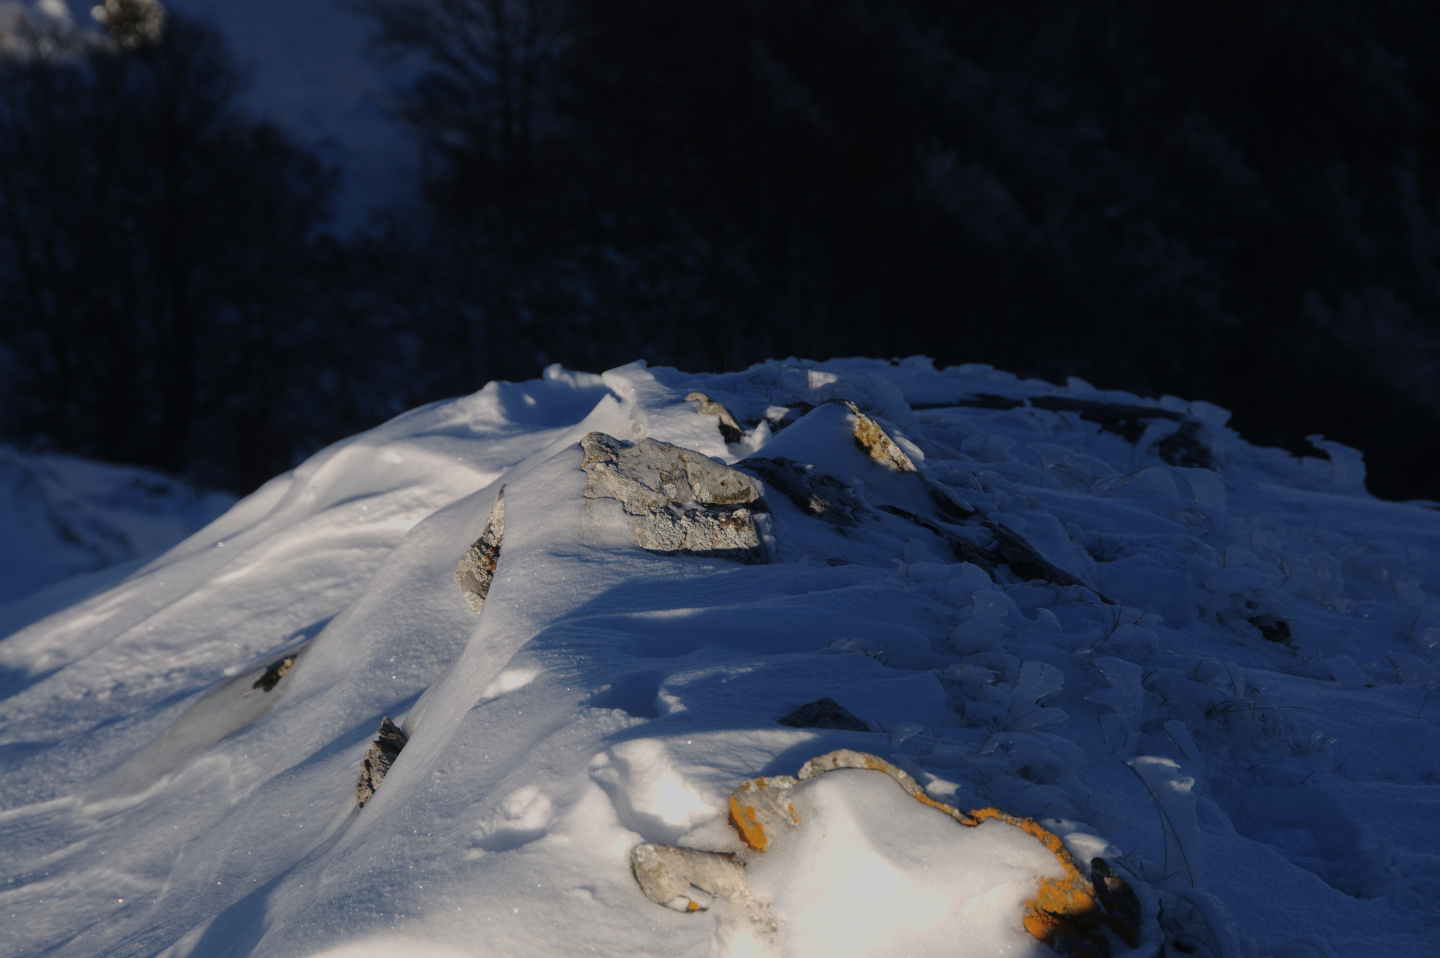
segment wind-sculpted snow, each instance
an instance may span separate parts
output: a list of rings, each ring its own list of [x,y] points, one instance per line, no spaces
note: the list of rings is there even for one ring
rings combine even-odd
[[[1369,498],[1357,454],[1329,443],[1305,461],[1243,443],[1213,406],[1020,380],[982,366],[937,370],[927,361],[789,361],[707,377],[632,365],[597,376],[560,370],[421,409],[327,449],[117,584],[0,641],[0,956],[663,955],[977,954],[990,942],[1046,953],[1023,924],[1052,860],[939,830],[955,820],[841,775],[803,794],[812,821],[778,857],[741,865],[753,904],[718,895],[707,910],[681,913],[651,902],[630,869],[640,845],[730,854],[746,847],[727,821],[732,791],[840,749],[880,756],[934,803],[1039,823],[1097,889],[1130,888],[1139,946],[1106,937],[1112,955],[1433,955],[1440,900],[1440,694],[1440,512]],[[621,488],[590,497],[582,440],[594,433],[619,452],[636,448],[755,485],[746,505],[769,562],[643,546]],[[357,807],[356,782],[386,716],[405,742]],[[781,724],[822,699],[857,721]],[[706,505],[678,496],[652,505],[677,522]],[[490,520],[503,486],[503,538]],[[457,562],[478,551],[457,589]]]

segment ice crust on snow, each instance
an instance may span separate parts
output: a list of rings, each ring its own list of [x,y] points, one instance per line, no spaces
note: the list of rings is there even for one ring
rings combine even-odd
[[[706,376],[636,364],[597,375],[560,370],[416,410],[328,449],[271,482],[159,558],[50,590],[45,616],[0,640],[0,956],[605,954],[976,953],[1019,931],[972,881],[1029,869],[1018,850],[949,848],[948,817],[886,819],[882,797],[827,774],[811,814],[829,836],[748,876],[774,934],[723,899],[689,915],[651,903],[630,872],[630,851],[643,843],[738,852],[725,810],[735,784],[841,748],[878,754],[911,775],[928,796],[963,810],[991,806],[1042,821],[1082,864],[1101,856],[1134,888],[1146,929],[1135,954],[1157,955],[1166,940],[1213,956],[1433,955],[1440,898],[1440,694],[1440,512],[1365,495],[1358,452],[1326,446],[1311,460],[1246,445],[1212,406],[1019,379],[981,365],[944,369],[916,360],[772,361],[741,372]],[[621,500],[587,497],[581,442],[590,433],[682,449],[756,480],[769,565],[644,550]],[[478,617],[455,585],[456,562],[482,537],[500,488],[506,488],[503,550]],[[362,810],[352,785],[385,715],[410,737]],[[874,729],[789,728],[778,720],[828,697]],[[917,470],[896,473],[855,443],[858,414],[876,424]],[[1209,468],[1167,460],[1177,415],[1194,422]],[[1090,414],[1104,404],[1156,411],[1150,425],[1114,431]],[[892,902],[845,942],[829,939],[838,916]],[[690,394],[726,409],[742,436],[729,438]],[[744,462],[788,460],[789,490]],[[292,653],[296,659],[268,692],[255,683]]]

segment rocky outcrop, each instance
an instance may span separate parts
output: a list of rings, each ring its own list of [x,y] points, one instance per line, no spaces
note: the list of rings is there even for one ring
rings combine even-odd
[[[495,574],[503,541],[504,523],[504,487],[500,488],[481,536],[470,547],[459,561],[455,573],[455,580],[465,598],[476,613],[481,612]]]
[[[408,736],[386,716],[382,721],[377,737],[364,758],[362,770],[355,787],[357,803],[362,809],[376,791],[395,760],[408,741]]]
[[[864,769],[883,773],[918,801],[945,813],[961,826],[974,827],[993,820],[1018,829],[1045,847],[1060,865],[1061,876],[1038,879],[1034,894],[1026,901],[1023,925],[1027,932],[1065,958],[1110,958],[1112,937],[1134,948],[1139,944],[1144,912],[1134,891],[1102,858],[1092,859],[1089,878],[1081,870],[1059,837],[1031,819],[1014,816],[994,808],[963,812],[931,798],[912,776],[876,755],[841,749],[809,760],[795,776],[769,776],[743,781],[730,796],[730,819],[746,849],[736,856],[679,847],[644,844],[632,849],[632,868],[643,892],[652,900],[687,912],[703,909],[697,899],[707,895],[746,904],[753,921],[766,912],[766,905],[753,899],[746,884],[745,861],[766,851],[792,829],[805,827],[793,797],[812,779],[836,769]]]
[[[647,438],[632,444],[594,431],[581,440],[587,479],[584,495],[589,498],[611,498],[620,501],[626,514],[633,518],[637,544],[651,552],[729,558],[745,562],[768,562],[768,554],[757,526],[755,509],[747,507],[761,498],[761,487],[750,476],[692,450]]]

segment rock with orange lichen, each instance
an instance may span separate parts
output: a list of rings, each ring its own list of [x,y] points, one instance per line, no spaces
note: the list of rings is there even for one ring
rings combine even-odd
[[[1137,947],[1144,915],[1132,888],[1099,857],[1091,862],[1088,877],[1079,867],[1059,837],[1034,821],[991,808],[964,812],[931,798],[911,775],[880,757],[843,748],[809,760],[795,776],[768,776],[742,781],[729,798],[729,820],[746,848],[736,856],[665,846],[641,845],[636,848],[631,859],[643,891],[653,900],[674,907],[680,899],[694,905],[694,897],[684,897],[691,886],[711,895],[749,902],[753,918],[763,906],[751,899],[743,871],[748,858],[765,853],[788,832],[804,825],[793,799],[809,781],[836,769],[862,769],[883,773],[918,801],[947,814],[961,826],[973,827],[992,820],[1015,827],[1041,844],[1059,863],[1062,875],[1037,879],[1034,893],[1024,902],[1023,929],[1065,958],[1110,958],[1113,941]]]

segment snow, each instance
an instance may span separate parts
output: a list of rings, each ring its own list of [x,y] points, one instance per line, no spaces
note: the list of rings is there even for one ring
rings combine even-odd
[[[970,829],[910,798],[877,771],[835,770],[796,789],[802,824],[745,868],[773,928],[726,900],[683,914],[648,901],[629,869],[639,842],[743,853],[726,819],[730,792],[753,776],[793,775],[810,758],[842,747],[875,754],[910,772],[936,802],[1035,818],[1060,838],[1083,869],[1100,856],[1136,890],[1146,925],[1136,955],[1156,955],[1166,939],[1215,956],[1431,955],[1440,895],[1440,567],[1440,514],[1426,504],[1381,502],[1363,492],[1359,454],[1318,439],[1315,459],[1246,445],[1214,406],[1025,380],[978,365],[944,369],[917,360],[772,361],[735,374],[695,375],[636,364],[597,375],[563,370],[418,409],[329,448],[268,484],[156,559],[51,588],[47,615],[0,640],[0,956],[580,955],[1048,954],[1019,924],[1028,888],[1057,861],[998,821]],[[579,439],[595,430],[629,442],[650,436],[746,468],[746,456],[784,457],[839,478],[854,492],[855,523],[827,522],[769,486],[770,563],[643,552],[619,500],[586,498]],[[505,487],[500,564],[478,617],[452,577]],[[369,803],[357,809],[353,783],[384,715],[410,738]],[[855,445],[857,414],[829,400],[848,399],[887,432],[917,471],[894,472]],[[825,696],[862,718],[872,731],[785,727],[776,720]],[[980,567],[1005,529],[1049,572],[1026,579],[1018,562]],[[10,518],[3,567],[21,570],[44,536]],[[1106,403],[1155,411],[1127,435],[1085,416]],[[749,432],[729,446],[690,392],[721,402]],[[1177,456],[1175,438],[1192,422],[1208,466]],[[270,692],[255,686],[268,665],[298,655]],[[12,455],[6,476],[39,467]]]
[[[234,503],[234,498],[221,493],[202,493],[153,470],[104,464],[62,454],[27,455],[0,444],[0,541],[9,545],[0,555],[0,608],[62,580],[124,562],[159,554],[219,516]]]
[[[863,956],[877,954],[945,954],[961,941],[970,953],[1044,956],[1052,953],[1022,930],[1024,904],[1038,878],[1062,875],[1057,861],[1037,842],[1011,826],[992,820],[973,829],[957,828],[944,813],[915,802],[883,775],[861,770],[843,770],[824,775],[807,788],[798,805],[805,828],[797,829],[792,846],[769,853],[749,867],[751,889],[785,918],[776,948],[784,955]]]

